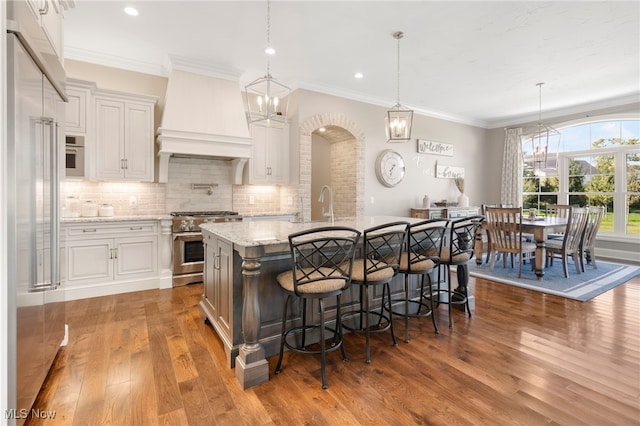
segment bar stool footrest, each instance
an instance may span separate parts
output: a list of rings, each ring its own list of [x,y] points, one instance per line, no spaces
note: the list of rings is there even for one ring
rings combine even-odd
[[[382,332],[390,329],[391,325],[391,319],[387,316],[380,312],[370,310],[369,314],[374,316],[378,318],[378,321],[374,321],[370,322],[369,329],[369,333],[376,332]],[[349,316],[357,316],[361,314],[366,315],[364,311],[354,310],[341,314],[341,320],[342,328],[352,332],[365,332],[364,324],[360,324],[360,327],[351,327],[345,324],[345,318]],[[381,328],[380,324],[383,321],[385,321],[384,325]]]
[[[316,349],[306,349],[310,346],[320,345],[320,341],[310,343],[306,343],[304,347],[292,344],[287,339],[291,333],[297,333],[297,338],[301,339],[301,334],[303,330],[308,333],[309,330],[319,329],[321,325],[309,325],[305,326],[298,326],[287,330],[284,334],[284,343],[285,347],[294,352],[305,354],[321,354],[320,348]],[[329,353],[339,349],[343,343],[342,335],[336,333],[335,329],[325,326],[325,332],[329,331],[332,336],[325,339],[325,353]],[[326,342],[331,340],[331,344],[327,345]],[[307,339],[310,337],[307,334]]]
[[[420,300],[412,299],[408,300],[410,306],[417,305],[415,312],[414,314],[410,308],[409,311],[408,316],[414,318],[427,317],[432,314],[431,307],[427,304]],[[392,310],[389,303],[385,303],[384,309],[396,316],[405,317],[404,307],[405,307],[405,299],[394,299],[391,301],[391,305],[396,304],[403,310],[401,311],[396,309]],[[423,297],[428,300],[426,296]],[[423,308],[425,311],[421,312]]]

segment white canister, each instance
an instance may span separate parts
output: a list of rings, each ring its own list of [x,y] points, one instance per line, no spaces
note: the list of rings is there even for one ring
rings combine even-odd
[[[104,217],[113,217],[114,215],[114,209],[112,205],[106,204],[102,204],[99,208],[99,216]]]
[[[78,198],[74,196],[67,196],[66,199],[65,204],[64,217],[73,218],[80,216],[80,203]]]
[[[428,195],[425,195],[423,198],[423,208],[429,208],[430,206],[430,199]]]
[[[97,217],[98,215],[98,205],[91,201],[85,201],[82,205],[81,212],[81,216],[84,217]]]

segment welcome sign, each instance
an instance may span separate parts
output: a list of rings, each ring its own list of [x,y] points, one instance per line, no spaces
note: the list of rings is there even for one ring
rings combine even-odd
[[[417,139],[417,152],[421,153],[445,156],[454,156],[454,146],[451,144],[433,141],[423,140]]]

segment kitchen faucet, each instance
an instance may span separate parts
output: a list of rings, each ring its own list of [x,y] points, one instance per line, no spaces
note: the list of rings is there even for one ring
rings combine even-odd
[[[322,213],[323,217],[329,217],[331,224],[334,224],[335,219],[334,215],[333,204],[333,192],[331,187],[327,185],[324,185],[321,190],[321,194],[318,200],[322,205]],[[325,214],[324,207],[324,196],[326,190],[329,194],[329,212]]]

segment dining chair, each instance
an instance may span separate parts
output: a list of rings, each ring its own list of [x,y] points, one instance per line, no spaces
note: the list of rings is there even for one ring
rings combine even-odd
[[[588,208],[588,218],[584,233],[581,241],[580,250],[580,258],[581,270],[585,272],[584,263],[586,257],[586,263],[592,265],[594,269],[597,269],[595,254],[595,244],[596,236],[605,213],[605,206],[592,206]]]
[[[438,270],[438,281],[436,289],[432,290],[430,297],[434,298],[436,305],[443,304],[448,304],[449,327],[452,328],[452,306],[457,305],[463,305],[470,318],[471,316],[467,294],[469,278],[468,262],[473,258],[476,234],[479,230],[485,218],[481,214],[449,221],[446,234],[447,240],[440,251],[440,264]],[[452,289],[451,276],[451,266],[455,266],[458,285],[457,289]],[[442,269],[446,270],[447,289],[441,289],[441,273]]]
[[[355,229],[339,226],[329,226],[293,233],[288,237],[291,254],[292,268],[277,275],[277,282],[287,295],[283,309],[282,326],[279,357],[274,374],[279,374],[281,370],[285,345],[291,351],[309,354],[320,354],[321,358],[322,389],[327,389],[326,364],[326,353],[341,349],[343,360],[348,360],[343,343],[340,319],[341,295],[350,285],[355,251],[361,232]],[[302,301],[301,324],[294,322],[291,328],[287,329],[287,314],[288,306],[293,297]],[[329,297],[336,297],[336,317],[334,329],[327,327],[325,315],[325,299]],[[319,330],[319,349],[314,345],[307,347],[307,331]],[[325,340],[325,331],[333,331],[333,339],[328,349]],[[319,323],[307,324],[307,316],[312,317],[314,313],[319,313]],[[307,310],[307,301],[312,301],[312,308]],[[313,304],[316,300],[318,305]]]
[[[503,268],[506,268],[507,254],[511,256],[511,267],[513,267],[514,256],[518,258],[518,278],[521,277],[522,264],[525,259],[532,260],[535,256],[536,244],[525,241],[521,232],[522,224],[522,208],[495,208],[487,207],[485,217],[487,230],[491,237],[492,244],[489,248],[490,262],[490,270],[493,270],[498,254],[501,253],[503,258]]]
[[[404,317],[405,329],[404,341],[409,344],[409,317],[417,318],[431,316],[434,330],[438,334],[438,328],[434,317],[433,298],[424,294],[431,294],[432,288],[431,274],[436,270],[440,262],[440,254],[444,240],[447,221],[446,219],[430,219],[410,224],[407,230],[406,246],[401,256],[399,272],[404,275],[404,298],[391,301],[387,308],[394,315]],[[419,277],[420,285],[417,297],[412,297],[409,282],[411,276]],[[415,309],[410,308],[415,305]]]
[[[487,251],[486,258],[484,262],[485,263],[489,263],[491,258],[490,256],[491,254],[491,249],[490,251],[491,243],[491,237],[489,233],[490,232],[486,232],[487,242]],[[495,204],[482,204],[481,207],[481,215],[486,216],[486,209],[489,207],[499,207]],[[501,204],[500,207],[504,207]]]
[[[562,259],[563,271],[566,279],[568,277],[568,257],[572,258],[576,268],[577,274],[581,273],[581,244],[583,235],[588,219],[588,208],[578,207],[570,207],[570,212],[567,219],[567,224],[562,240],[558,240],[550,239],[546,241],[546,266],[552,266],[554,258],[558,257]]]
[[[365,334],[365,343],[366,363],[371,363],[370,338],[370,332],[382,332],[390,329],[393,345],[398,346],[393,327],[393,314],[385,315],[384,308],[386,300],[391,300],[389,283],[399,271],[401,254],[404,247],[409,223],[404,221],[395,221],[366,229],[363,233],[361,255],[354,260],[351,282],[352,286],[359,286],[359,308],[343,313],[340,317],[342,328],[355,332],[361,332]],[[370,309],[370,287],[379,287],[382,286],[382,298],[379,311]],[[377,324],[371,325],[370,320],[372,316],[377,318]]]
[[[570,205],[554,204],[547,204],[545,207],[545,217],[549,217],[567,219],[569,215],[571,206]],[[547,238],[552,239],[562,240],[564,232],[557,232],[548,235]]]

